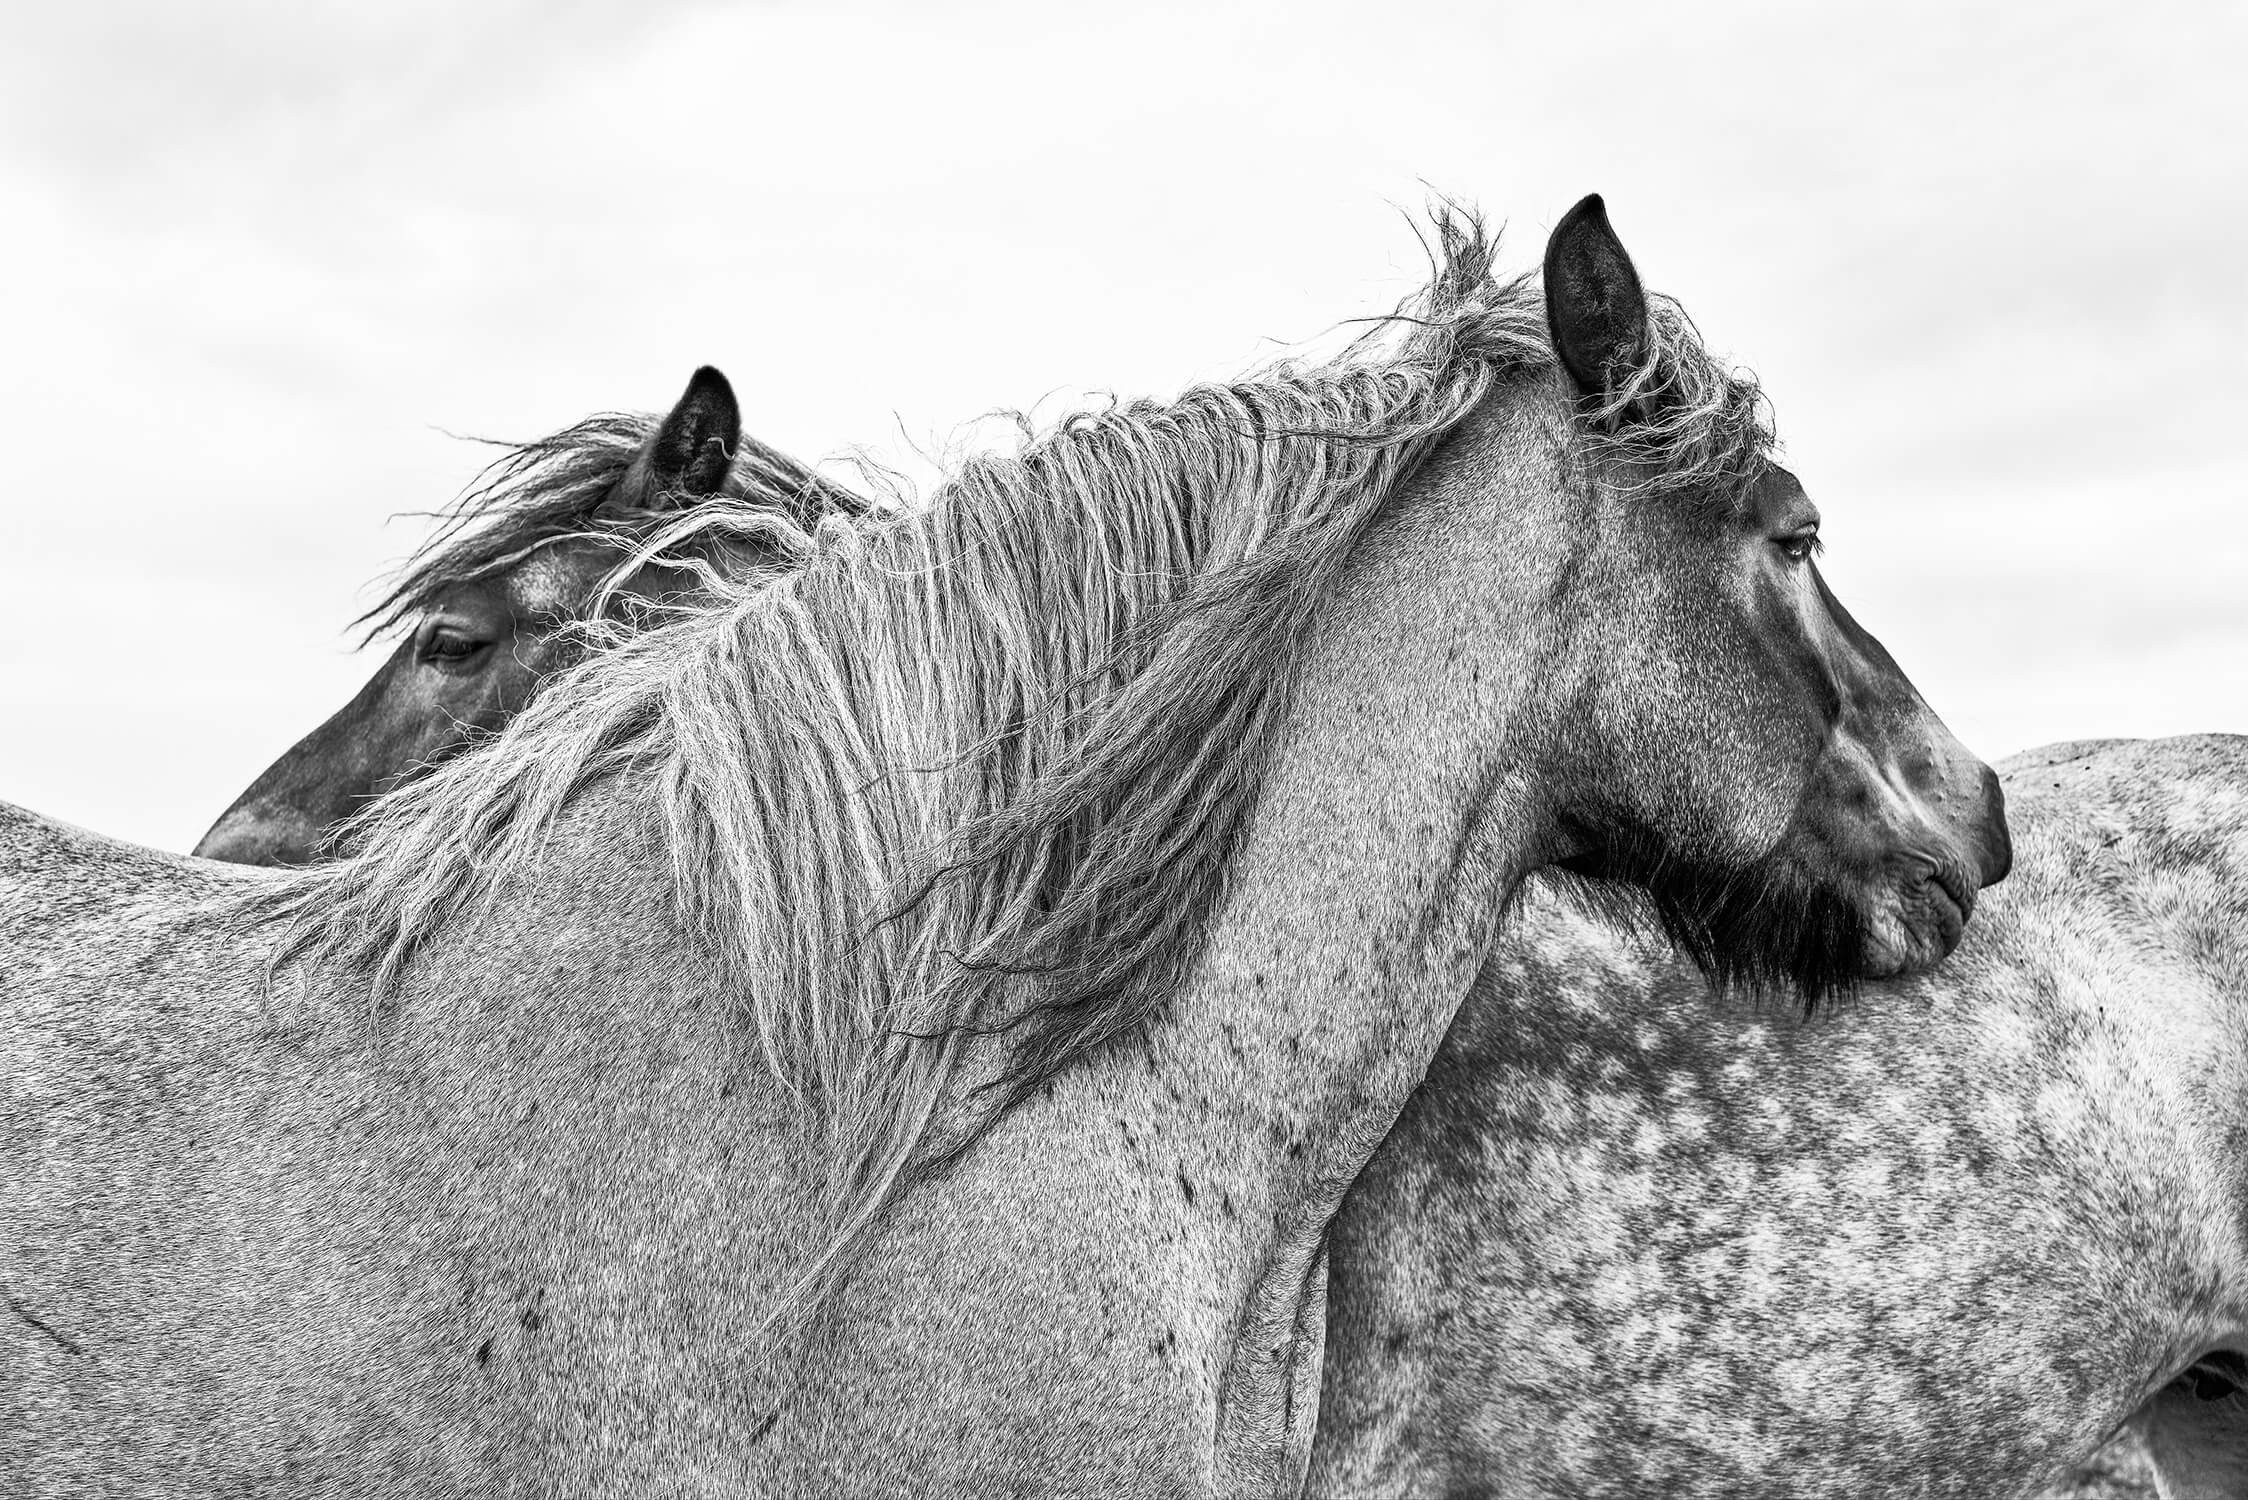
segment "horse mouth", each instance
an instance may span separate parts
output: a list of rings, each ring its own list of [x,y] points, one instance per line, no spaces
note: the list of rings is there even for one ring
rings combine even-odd
[[[1960,869],[1941,862],[1922,869],[1917,878],[1895,890],[1893,905],[1868,927],[1865,977],[1880,979],[1934,968],[1958,946],[1975,905],[1976,886]]]
[[[1935,919],[1940,943],[1940,957],[1949,955],[1961,940],[1974,905],[1974,890],[1957,871],[1941,867],[1925,885],[1932,915]]]

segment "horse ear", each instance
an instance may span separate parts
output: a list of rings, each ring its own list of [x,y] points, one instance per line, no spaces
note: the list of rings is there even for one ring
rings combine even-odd
[[[738,403],[727,379],[715,367],[700,367],[650,443],[647,454],[650,499],[669,493],[679,495],[690,503],[721,492],[742,434]]]
[[[1550,336],[1559,359],[1581,393],[1596,398],[1610,398],[1643,360],[1648,341],[1648,305],[1636,270],[1610,224],[1600,195],[1591,193],[1574,206],[1553,229],[1544,260],[1545,299]]]

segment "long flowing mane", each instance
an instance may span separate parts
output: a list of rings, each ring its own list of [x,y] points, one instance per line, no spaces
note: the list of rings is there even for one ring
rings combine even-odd
[[[664,841],[688,929],[743,1004],[775,1076],[798,1098],[828,1169],[829,1238],[796,1291],[816,1303],[893,1197],[1057,1071],[1152,1023],[1200,955],[1290,696],[1297,642],[1357,537],[1432,449],[1502,383],[1554,368],[1535,283],[1493,277],[1496,242],[1471,213],[1437,214],[1434,278],[1421,293],[1334,358],[1071,417],[1017,454],[969,460],[921,508],[872,521],[822,524],[801,541],[808,563],[778,583],[734,583],[711,608],[632,636],[558,680],[496,741],[376,805],[356,834],[356,857],[266,886],[265,911],[287,919],[276,962],[313,961],[369,979],[379,1004],[430,940],[484,908],[506,879],[536,869],[557,818],[594,788],[605,789],[604,816],[642,818]],[[1712,361],[1675,307],[1658,303],[1652,351],[1625,397],[1648,417],[1624,429],[1619,406],[1576,414],[1585,462],[1618,459],[1676,486],[1721,484],[1752,472],[1769,445],[1755,384]],[[971,1089],[962,1068],[974,1037],[996,1037],[1003,1060]],[[944,1108],[969,1109],[965,1133],[933,1128]],[[723,510],[680,523],[684,530],[729,525]]]
[[[653,492],[634,463],[662,421],[654,413],[600,413],[540,440],[506,448],[439,518],[436,528],[405,563],[392,587],[356,622],[372,636],[388,633],[433,605],[449,589],[509,572],[548,548],[571,542],[592,542],[615,549],[622,561],[644,555],[645,543],[679,521],[679,497]],[[826,515],[863,516],[870,510],[866,500],[781,452],[744,434],[736,449],[718,500],[779,513],[799,531],[809,531]]]

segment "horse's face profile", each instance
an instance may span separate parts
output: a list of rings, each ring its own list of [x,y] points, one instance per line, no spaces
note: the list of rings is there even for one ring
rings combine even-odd
[[[1955,740],[1878,643],[1855,623],[1824,584],[1816,562],[1820,512],[1796,477],[1770,460],[1754,386],[1736,376],[1667,365],[1660,346],[1682,339],[1683,317],[1664,307],[1657,317],[1597,198],[1588,198],[1556,227],[1546,256],[1546,313],[1573,430],[1561,443],[1559,484],[1505,485],[1506,504],[1553,511],[1539,518],[1485,520],[1553,558],[1538,609],[1555,637],[1546,666],[1573,684],[1551,729],[1567,747],[1555,811],[1567,835],[1557,857],[1576,872],[1646,887],[1665,928],[1717,979],[1816,997],[1857,980],[1931,966],[1957,944],[1979,888],[2003,878],[2011,859],[1996,776]],[[1478,483],[1471,460],[1452,484],[1463,491]]]
[[[412,628],[356,696],[269,767],[222,816],[193,851],[197,856],[250,864],[303,864],[324,856],[333,829],[370,799],[457,755],[519,712],[547,677],[567,666],[584,648],[577,624],[587,618],[620,555],[612,541],[562,535],[429,590],[412,618]],[[723,376],[706,368],[588,513],[660,511],[700,501],[721,492],[740,433],[738,405]],[[654,568],[631,582],[639,594],[678,583],[672,569]]]
[[[1591,640],[1604,669],[1589,676],[1585,715],[1609,754],[1590,827],[1608,835],[1582,864],[1598,873],[1606,865],[1649,880],[1662,898],[1679,889],[1689,864],[1745,883],[1753,906],[1689,896],[1695,926],[1788,925],[1773,935],[1813,945],[1801,955],[1815,993],[1830,962],[1834,980],[1883,976],[1932,966],[1957,944],[1979,888],[2003,878],[2011,855],[1996,775],[1957,741],[1874,637],[1859,626],[1828,588],[1816,564],[1820,512],[1792,473],[1773,464],[1732,496],[1600,496],[1602,548],[1620,558],[1660,548],[1674,560],[1668,569],[1640,560],[1618,570]],[[1662,840],[1661,854],[1640,848],[1639,829]],[[1602,590],[1606,568],[1588,567],[1587,587]]]
[[[329,832],[368,799],[462,752],[480,736],[499,729],[523,707],[544,677],[566,665],[578,646],[567,624],[615,557],[590,546],[557,546],[503,576],[461,584],[440,594],[354,698],[300,741],[253,783],[194,848],[199,856],[250,864],[302,864],[322,856]]]

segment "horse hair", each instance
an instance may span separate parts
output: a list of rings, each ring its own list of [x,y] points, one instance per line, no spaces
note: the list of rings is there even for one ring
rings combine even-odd
[[[1599,858],[1587,867],[1564,866],[1557,872],[1556,887],[1594,918],[1617,928],[1664,938],[1690,959],[1718,991],[1742,995],[1759,1004],[1794,1002],[1810,1018],[1822,1003],[1854,995],[1866,941],[1865,922],[1857,907],[1842,893],[1818,885],[1787,860],[1771,854],[1747,863],[1723,862],[1663,847],[1642,833],[1619,831],[1603,835]]]
[[[827,1237],[789,1299],[797,1310],[823,1300],[884,1208],[935,1159],[939,1107],[958,1096],[969,1038],[1001,1039],[998,1076],[972,1091],[968,1140],[1056,1072],[1149,1024],[1190,971],[1212,923],[1292,689],[1294,648],[1356,538],[1442,439],[1501,384],[1554,371],[1541,297],[1530,277],[1495,278],[1496,241],[1473,211],[1437,209],[1434,277],[1420,293],[1325,362],[1283,361],[1248,379],[1071,415],[1018,454],[970,458],[921,506],[851,523],[827,518],[793,543],[806,564],[778,581],[716,579],[718,602],[626,638],[569,670],[490,744],[377,803],[353,830],[354,857],[261,886],[257,910],[286,921],[273,963],[313,960],[368,977],[379,1006],[421,949],[534,865],[562,813],[596,785],[659,833],[692,938],[742,1003],[774,1076],[794,1094],[827,1168]],[[1611,400],[1577,404],[1578,452],[1619,484],[1681,492],[1730,490],[1765,463],[1771,441],[1755,381],[1714,361],[1674,303],[1654,298],[1647,362]],[[787,523],[703,505],[649,545],[745,523],[766,532]],[[448,569],[499,565],[482,551]]]
[[[357,621],[371,637],[385,634],[433,606],[447,590],[510,572],[539,551],[568,542],[590,542],[638,555],[646,539],[671,525],[696,502],[639,481],[628,493],[619,489],[663,419],[650,413],[597,413],[557,434],[506,449],[441,516],[439,525],[402,567],[397,582]],[[799,531],[813,528],[824,514],[865,515],[869,502],[790,457],[744,434],[735,451],[718,498],[784,514]],[[611,578],[596,600],[604,605],[636,563],[626,563]]]

